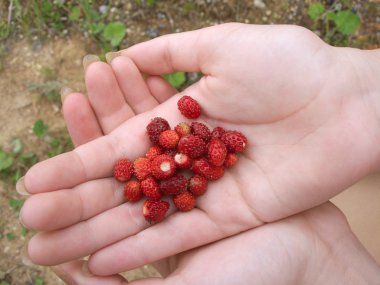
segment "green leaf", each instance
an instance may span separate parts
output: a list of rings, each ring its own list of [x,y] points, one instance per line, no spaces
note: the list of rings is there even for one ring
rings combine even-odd
[[[186,81],[186,76],[184,72],[175,72],[173,73],[164,75],[164,77],[173,87],[178,88],[182,86]]]
[[[4,281],[0,281],[0,285],[10,285],[8,282],[3,280]]]
[[[95,34],[99,34],[100,33],[104,30],[105,26],[106,25],[102,22],[100,23],[95,23],[91,24],[90,29],[91,33]]]
[[[360,19],[358,15],[349,10],[343,10],[345,11],[341,11],[337,12],[334,18],[334,21],[336,25],[338,31],[346,35],[351,35],[355,33],[358,28],[360,24]]]
[[[6,237],[9,241],[14,240],[16,236],[15,235],[14,233],[8,233],[7,232]]]
[[[124,38],[126,34],[126,27],[124,23],[120,22],[110,22],[105,28],[102,34],[106,41],[109,41],[113,47],[118,47]]]
[[[318,2],[309,6],[308,10],[308,14],[313,21],[315,21],[324,13],[325,9],[324,5],[322,3]]]
[[[80,17],[81,13],[80,7],[78,6],[76,6],[72,8],[69,15],[69,20],[73,22],[78,21]]]
[[[18,154],[22,152],[23,146],[21,140],[18,138],[17,138],[12,141],[12,151],[14,154]]]
[[[17,211],[19,211],[22,207],[24,203],[24,200],[10,199],[9,202],[10,207],[14,210]]]
[[[5,170],[6,170],[12,166],[13,162],[13,157],[4,152],[0,150],[0,171]]]
[[[156,3],[156,0],[147,0],[147,3],[149,7],[153,7]]]
[[[34,285],[44,285],[45,284],[43,278],[38,276],[39,277],[36,277],[34,281]]]
[[[44,124],[44,122],[40,119],[38,119],[35,123],[33,127],[33,132],[37,137],[41,138],[45,135],[48,128],[48,126]]]
[[[22,228],[21,233],[24,238],[28,233],[29,231],[27,228],[23,227]]]

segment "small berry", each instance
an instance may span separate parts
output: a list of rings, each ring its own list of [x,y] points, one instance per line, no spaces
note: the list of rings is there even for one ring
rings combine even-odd
[[[224,166],[228,168],[233,167],[236,163],[238,159],[237,155],[233,153],[228,153],[226,156],[224,163]]]
[[[177,153],[176,149],[166,149],[164,152],[164,154],[168,155],[174,158],[174,157]]]
[[[225,132],[225,130],[221,127],[215,127],[212,132],[211,135],[212,137],[216,137],[220,139]]]
[[[157,181],[152,177],[148,177],[148,178],[142,181],[141,182],[141,186],[140,186],[143,193],[146,197],[152,200],[159,200],[162,196],[162,195],[159,189],[159,185]]]
[[[186,117],[191,119],[195,119],[199,117],[201,113],[201,108],[198,102],[189,96],[182,96],[177,103],[178,107],[178,108],[182,114]]]
[[[205,177],[198,174],[196,174],[190,178],[189,181],[189,191],[196,196],[200,196],[204,194],[206,192],[208,185],[208,181]]]
[[[221,166],[214,166],[209,163],[205,158],[200,158],[195,160],[194,159],[193,164],[191,170],[196,174],[202,175],[208,180],[217,180],[224,176],[224,168]]]
[[[183,192],[173,197],[173,200],[174,204],[180,211],[185,212],[192,210],[195,206],[195,199],[193,195],[191,193],[187,192]]]
[[[172,177],[168,179],[160,181],[159,187],[161,191],[164,195],[175,195],[180,193],[186,190],[188,182],[185,176],[181,174],[177,174]]]
[[[143,214],[146,220],[151,223],[158,222],[162,221],[164,219],[167,212],[170,206],[168,202],[160,200],[156,201],[146,200],[143,206]]]
[[[178,143],[179,139],[179,136],[176,131],[172,130],[165,130],[167,131],[163,131],[159,136],[159,145],[164,148],[167,149],[172,149],[176,147]]]
[[[159,137],[160,133],[171,128],[170,127],[169,123],[164,119],[159,117],[155,117],[157,118],[152,119],[150,123],[147,125],[146,129],[150,139],[154,144],[158,144],[159,140]]]
[[[137,178],[137,179],[141,181],[145,179],[149,176],[151,175],[151,169],[150,164],[151,166],[151,162],[148,158],[140,157],[135,160],[133,164],[134,172],[134,173]]]
[[[199,122],[192,122],[191,125],[191,133],[196,136],[200,137],[202,139],[206,142],[207,142],[210,140],[211,136],[211,132],[209,128],[204,124]]]
[[[155,157],[163,153],[163,149],[161,147],[156,145],[157,146],[154,146],[150,147],[146,154],[146,157],[150,160],[151,160]]]
[[[159,155],[152,160],[151,163],[151,169],[153,176],[160,180],[169,178],[174,175],[174,174],[176,170],[176,164],[173,158],[170,156],[166,154],[161,154],[163,155]]]
[[[217,166],[222,166],[225,160],[227,153],[227,149],[224,143],[219,139],[215,137],[213,138],[212,138],[208,145],[208,160],[212,165]]]
[[[190,136],[182,137],[180,140],[178,144],[178,150],[182,153],[186,154],[187,155],[191,158],[197,158],[201,156],[205,153],[207,149],[206,144],[202,139],[198,137],[193,135],[188,135]]]
[[[133,166],[131,162],[127,159],[122,159],[118,161],[117,161],[114,167],[114,177],[119,181],[124,182],[130,180],[133,174]]]
[[[190,168],[192,164],[192,160],[188,155],[180,153],[176,153],[174,156],[174,160],[176,163],[178,168],[183,169],[188,169]]]
[[[226,131],[222,136],[221,140],[222,140],[225,145],[226,145],[228,150],[232,152],[242,152],[245,148],[248,142],[246,137],[240,132],[236,131]]]
[[[180,137],[186,136],[191,134],[191,129],[189,124],[185,122],[182,122],[180,123],[176,126],[174,130],[175,130]]]
[[[136,181],[130,181],[128,182],[127,182],[124,188],[124,196],[126,197],[127,201],[134,202],[139,201],[142,197],[143,194],[140,186],[140,182]]]

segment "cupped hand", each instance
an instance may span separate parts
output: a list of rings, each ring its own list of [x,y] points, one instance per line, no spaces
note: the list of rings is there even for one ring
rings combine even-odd
[[[228,171],[223,179],[210,184],[207,194],[198,200],[197,209],[185,214],[175,213],[161,223],[149,227],[141,215],[141,204],[120,204],[121,188],[111,177],[113,162],[122,157],[134,158],[144,153],[148,147],[145,126],[153,116],[167,117],[172,126],[184,119],[175,108],[180,93],[153,109],[126,121],[120,120],[113,131],[71,152],[38,164],[25,175],[25,186],[30,193],[50,192],[35,196],[26,203],[22,212],[22,220],[27,226],[42,230],[56,230],[38,235],[30,242],[29,253],[35,262],[43,264],[56,264],[98,251],[90,258],[89,267],[96,274],[107,275],[138,266],[226,237],[293,214],[322,203],[372,170],[380,155],[377,146],[380,135],[374,126],[377,122],[376,114],[367,100],[367,90],[356,75],[353,60],[360,62],[363,58],[360,53],[333,48],[325,44],[310,32],[302,28],[287,26],[256,26],[230,24],[187,33],[162,37],[133,47],[122,52],[112,63],[114,69],[127,56],[141,72],[152,75],[159,75],[177,70],[203,72],[204,78],[183,92],[197,99],[203,108],[202,120],[212,127],[219,126],[242,131],[248,137],[249,145],[234,169]],[[105,103],[98,111],[105,127],[108,118],[122,109],[123,105],[109,106]],[[109,86],[125,86],[127,79],[120,73]],[[42,195],[61,195],[61,200],[47,198],[48,203],[44,204]],[[118,263],[108,263],[113,257]]]

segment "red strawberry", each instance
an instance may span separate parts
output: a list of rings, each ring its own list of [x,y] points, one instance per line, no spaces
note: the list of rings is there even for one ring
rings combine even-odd
[[[135,160],[133,164],[134,172],[134,173],[138,180],[140,180],[140,181],[145,179],[149,176],[151,175],[151,169],[150,164],[151,166],[151,162],[148,158],[140,157]]]
[[[180,137],[186,136],[191,134],[191,129],[189,124],[185,122],[182,122],[180,123],[176,126],[174,130],[175,130]]]
[[[143,194],[140,186],[140,182],[136,181],[130,181],[128,182],[127,182],[124,188],[124,195],[128,201],[133,202],[139,201],[142,197],[142,193]]]
[[[210,140],[211,136],[211,132],[209,128],[204,124],[199,122],[192,122],[191,125],[191,133],[196,136],[200,137],[202,139],[206,142],[207,142]]]
[[[140,186],[143,193],[146,197],[152,200],[159,200],[162,196],[162,195],[159,189],[159,185],[157,181],[152,177],[148,177],[148,178],[142,181],[141,182],[141,186]]]
[[[202,139],[198,137],[193,135],[188,135],[190,136],[182,137],[180,140],[178,144],[178,150],[182,153],[183,153],[187,155],[191,158],[196,158],[201,156],[206,152],[207,148],[206,149],[206,144]]]
[[[190,168],[192,164],[192,160],[188,155],[180,153],[176,153],[174,156],[174,160],[176,163],[178,168],[182,169],[186,169]]]
[[[227,149],[224,143],[219,139],[215,137],[213,138],[212,138],[208,145],[208,159],[211,164],[215,166],[222,166],[225,160],[227,153]]]
[[[221,140],[222,140],[225,145],[226,145],[228,150],[232,152],[242,152],[245,148],[248,142],[246,137],[240,132],[236,131],[226,131],[222,136]]]
[[[159,146],[152,146],[152,148],[151,146],[146,154],[146,157],[151,160],[155,157],[163,153],[163,149]]]
[[[180,193],[186,190],[188,182],[185,176],[181,174],[177,174],[172,177],[168,179],[160,181],[159,187],[161,191],[164,195],[175,195]]]
[[[147,125],[146,129],[150,139],[154,144],[158,144],[159,140],[159,137],[160,133],[166,130],[170,129],[169,123],[164,119],[159,117],[155,117],[157,118],[152,119],[150,123]]]
[[[191,193],[187,192],[183,192],[173,197],[173,201],[175,205],[180,211],[185,212],[192,210],[195,206],[195,199],[193,195]]]
[[[174,158],[174,157],[177,153],[176,149],[166,149],[164,152],[164,154],[168,155]]]
[[[174,175],[174,174],[176,170],[176,163],[175,163],[173,158],[170,156],[166,154],[161,154],[154,158],[151,162],[151,169],[153,176],[160,180],[169,178]]]
[[[176,131],[172,130],[165,130],[167,131],[163,131],[159,136],[159,145],[164,148],[167,149],[172,149],[176,147],[178,143],[179,139],[179,136]]]
[[[238,159],[237,155],[233,153],[228,153],[226,156],[224,163],[224,166],[228,168],[229,168],[235,165]]]
[[[208,180],[203,176],[196,174],[190,178],[189,181],[189,191],[196,196],[200,196],[204,194],[206,192],[208,185]]]
[[[195,119],[199,117],[201,113],[201,108],[198,102],[189,96],[182,96],[177,103],[178,107],[178,108],[182,114],[186,117],[191,119]]]
[[[148,200],[144,202],[143,210],[143,214],[146,220],[151,223],[154,222],[159,222],[163,220],[170,206],[168,202],[160,200],[158,201],[154,201]]]
[[[224,174],[224,168],[220,166],[214,166],[209,163],[205,158],[201,158],[194,160],[193,163],[191,170],[195,173],[201,175],[202,175],[208,180],[217,180],[221,178]]]
[[[133,174],[133,166],[131,162],[127,159],[122,159],[118,161],[117,161],[114,167],[114,177],[119,181],[124,182],[130,180]]]
[[[221,138],[222,136],[225,132],[225,130],[221,127],[215,127],[212,132],[211,135],[213,137]]]

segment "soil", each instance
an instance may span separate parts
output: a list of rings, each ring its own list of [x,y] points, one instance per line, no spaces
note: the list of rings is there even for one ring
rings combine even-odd
[[[67,134],[61,111],[60,101],[51,101],[37,91],[33,91],[31,86],[52,82],[58,86],[66,85],[75,90],[85,91],[81,61],[84,55],[91,53],[99,53],[99,48],[85,35],[73,29],[68,31],[67,36],[63,38],[43,38],[39,37],[25,38],[19,35],[12,38],[6,42],[6,55],[2,63],[3,68],[0,72],[0,122],[0,149],[9,150],[13,139],[18,138],[22,141],[26,152],[32,151],[42,158],[46,158],[46,147],[32,132],[33,123],[39,118],[48,123],[49,129],[52,133]],[[288,1],[237,1],[224,1],[204,0],[191,1],[195,4],[190,12],[183,8],[188,1],[173,1],[157,1],[155,8],[139,7],[134,4],[123,4],[123,1],[115,1],[115,18],[125,21],[128,27],[126,40],[122,43],[125,47],[163,34],[190,30],[230,21],[267,24],[276,23],[299,24],[310,27],[311,24],[306,15],[307,1],[296,0]],[[15,234],[15,239],[0,238],[0,281],[4,280],[11,284],[39,284],[34,280],[40,276],[46,284],[62,284],[49,269],[34,265],[23,258],[23,249],[27,241],[33,235],[32,231],[22,236],[22,227],[18,221],[18,213],[9,206],[9,199],[20,199],[12,184],[0,180],[0,232],[4,235],[11,232]],[[376,16],[375,1],[354,1],[362,20],[360,31],[354,36],[354,42],[362,48],[373,48],[380,47],[380,36],[376,31],[380,25]],[[157,273],[150,267],[143,267],[127,274],[130,280]]]

